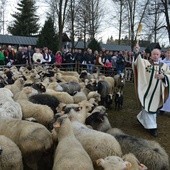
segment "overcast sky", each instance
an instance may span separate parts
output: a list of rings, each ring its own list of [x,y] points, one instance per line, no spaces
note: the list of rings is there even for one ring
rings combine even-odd
[[[115,24],[113,23],[107,24],[105,21],[100,28],[100,32],[97,36],[97,37],[98,40],[102,39],[103,42],[107,42],[105,41],[112,36],[113,36],[113,39],[118,39],[118,31],[115,27]],[[11,16],[11,14],[15,13],[17,5],[17,2],[19,2],[19,0],[6,0],[6,4],[5,15],[5,34],[8,34],[7,29],[7,25],[14,19]],[[36,4],[38,8],[37,10],[37,14],[38,14],[40,18],[39,23],[41,26],[43,25],[46,18],[46,15],[47,7],[45,3],[38,3]],[[111,8],[112,4],[112,0],[101,0],[103,1],[102,6],[104,9],[106,15],[103,15],[103,20],[107,20],[107,18],[114,10]],[[167,35],[162,41],[161,43],[167,42]],[[3,33],[3,31],[0,32]]]
[[[11,14],[15,13],[17,5],[17,2],[20,0],[6,0],[6,4],[5,15],[6,13],[5,20],[5,34],[8,34],[7,29],[7,25],[14,19],[11,16]],[[97,37],[98,39],[102,39],[105,42],[111,35],[115,38],[118,38],[117,30],[113,27],[109,26],[106,27],[107,23],[104,23],[100,30],[100,32]],[[46,18],[46,16],[47,6],[43,3],[37,3],[36,5],[38,6],[37,13],[40,17],[40,19],[39,23],[41,26],[43,25]],[[107,10],[107,14],[108,13],[110,12],[108,10],[111,3],[111,0],[103,0],[104,4],[103,2],[104,8],[108,9]],[[3,33],[3,31],[0,32]]]

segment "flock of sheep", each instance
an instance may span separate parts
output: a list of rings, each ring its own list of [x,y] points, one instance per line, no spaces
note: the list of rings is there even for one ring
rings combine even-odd
[[[125,83],[123,75],[115,75],[115,77],[107,77],[96,73],[92,74],[83,71],[79,74],[74,71],[62,71],[55,67],[38,65],[33,68],[29,67],[19,67],[13,66],[10,68],[3,68],[0,72],[0,170],[85,170],[98,170],[102,169],[107,170],[170,170],[169,159],[167,153],[159,143],[129,135],[116,128],[112,128],[107,116],[107,110],[113,106],[113,100],[117,109],[122,107],[122,100],[123,90]]]

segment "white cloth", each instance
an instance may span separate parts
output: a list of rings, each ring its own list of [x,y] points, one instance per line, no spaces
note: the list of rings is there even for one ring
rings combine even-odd
[[[168,98],[166,101],[161,109],[161,110],[166,112],[170,112],[170,94]],[[169,60],[166,58],[161,61],[162,62],[168,65],[170,69],[170,60]]]
[[[145,129],[153,129],[157,128],[156,118],[157,114],[149,113],[147,112],[143,109],[137,116],[138,121],[143,125]]]

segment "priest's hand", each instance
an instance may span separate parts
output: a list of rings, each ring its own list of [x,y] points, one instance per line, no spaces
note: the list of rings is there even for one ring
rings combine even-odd
[[[158,79],[162,80],[163,79],[166,77],[162,74],[155,74],[155,78]]]

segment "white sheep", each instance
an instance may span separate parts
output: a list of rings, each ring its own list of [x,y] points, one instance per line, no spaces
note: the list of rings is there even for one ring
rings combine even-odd
[[[15,102],[12,97],[13,97],[13,94],[9,89],[5,88],[0,88],[0,118],[11,118],[22,119],[22,115],[21,106],[20,107],[19,103]]]
[[[77,93],[73,96],[74,102],[74,103],[78,103],[84,100],[87,100],[87,97],[83,91],[79,91],[81,92],[75,92]]]
[[[56,79],[61,81],[64,82],[74,82],[79,83],[79,79],[77,77],[68,75],[64,75],[60,73],[56,73],[55,75]]]
[[[22,110],[20,104],[14,101],[6,101],[4,104],[0,105],[0,118],[11,118],[20,119],[21,121],[22,117]]]
[[[59,91],[62,92],[63,90],[62,86],[58,83],[56,82],[52,82],[48,84],[50,85],[47,86],[47,89],[51,89],[55,91]]]
[[[121,158],[118,156],[109,156],[105,158],[101,158],[97,160],[96,161],[97,166],[104,168],[102,169],[105,170],[131,170],[129,169],[131,165],[130,162],[125,161]],[[137,170],[136,168],[135,170]]]
[[[79,78],[79,75],[77,71],[63,71],[57,68],[57,73],[61,73],[63,75],[73,76]]]
[[[120,145],[116,139],[112,136],[108,134],[91,129],[88,128],[83,124],[71,118],[73,130],[76,137],[80,142],[86,151],[89,155],[92,160],[93,161],[94,161],[100,158],[104,158],[108,156],[114,155],[121,156],[122,154],[121,148]]]
[[[92,170],[94,169],[93,166],[92,162],[89,156],[80,143],[75,137],[75,136],[72,129],[71,123],[67,116],[63,116],[59,118],[58,119],[54,124],[54,127],[57,132],[58,140],[58,144],[55,153],[54,159],[53,170],[59,170],[57,169],[68,170]]]
[[[101,95],[96,91],[92,91],[88,93],[87,98],[89,101],[90,99],[91,98],[95,98],[95,100],[98,104],[101,100]]]
[[[16,144],[10,139],[2,135],[0,135],[0,144],[1,148],[0,159],[0,169],[3,170],[23,170],[22,155],[20,150]]]
[[[83,101],[77,104],[67,104],[64,109],[66,115],[67,114],[68,114],[70,118],[76,118],[76,120],[84,124],[86,119],[90,113],[89,113],[92,109],[93,108],[93,104],[92,104],[86,100]]]
[[[6,88],[0,88],[0,102],[1,104],[5,102],[7,100],[13,101],[13,96],[14,96],[10,89]]]
[[[122,158],[117,156],[109,156],[103,159],[98,159],[96,162],[98,166],[102,166],[104,169],[105,170],[147,170],[147,167],[139,162],[135,156],[131,153],[124,155]]]
[[[48,106],[47,105],[35,104],[29,101],[28,102],[28,98],[31,94],[35,94],[36,92],[36,90],[30,87],[24,87],[20,93],[17,101],[21,106],[22,111],[23,115],[23,119],[26,119],[32,117],[36,119],[37,121],[38,122],[48,127],[49,123],[52,121],[54,114],[51,108]]]
[[[10,92],[12,92],[14,96],[19,92],[20,92],[23,87],[24,83],[24,79],[22,78],[17,78],[19,79],[15,80],[14,84],[4,86],[6,87],[4,88],[8,88],[8,89],[12,91]]]
[[[43,153],[49,149],[50,149],[53,143],[51,134],[44,126],[40,124],[22,120],[10,119],[5,119],[1,120],[0,118],[0,135],[3,135],[9,138],[14,142],[15,142],[21,151],[22,153],[23,159],[26,164],[33,169],[37,169],[37,163]]]

